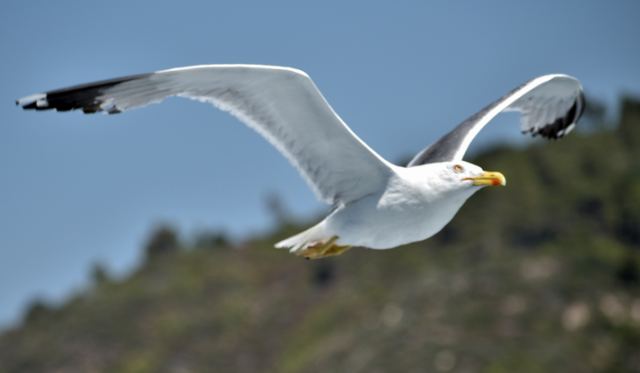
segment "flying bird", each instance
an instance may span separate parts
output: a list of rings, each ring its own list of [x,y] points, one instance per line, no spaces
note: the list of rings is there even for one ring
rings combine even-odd
[[[334,111],[306,73],[294,68],[257,65],[199,65],[171,69],[95,82],[31,95],[15,101],[23,109],[68,111],[79,109],[86,113],[104,112],[114,114],[161,101],[170,96],[178,96],[209,103],[231,114],[263,136],[293,164],[321,200],[333,206],[331,212],[321,221],[310,228],[275,245],[303,257],[314,259],[340,254],[353,246],[375,249],[388,249],[429,238],[441,230],[454,216],[468,198],[484,186],[506,186],[506,178],[499,172],[490,172],[463,160],[464,155],[476,135],[498,114],[508,111],[521,112],[520,130],[525,133],[550,139],[562,138],[574,128],[586,105],[579,81],[569,75],[555,74],[537,77],[516,88],[458,125],[437,141],[420,152],[405,166],[394,165],[381,157],[358,137]]]

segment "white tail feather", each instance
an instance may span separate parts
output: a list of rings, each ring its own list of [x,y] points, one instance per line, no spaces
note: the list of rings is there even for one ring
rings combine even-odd
[[[306,230],[288,238],[277,243],[275,245],[276,248],[285,249],[287,248],[293,253],[304,249],[311,244],[318,241],[323,240],[331,236],[325,233],[325,225],[324,220],[316,225]]]

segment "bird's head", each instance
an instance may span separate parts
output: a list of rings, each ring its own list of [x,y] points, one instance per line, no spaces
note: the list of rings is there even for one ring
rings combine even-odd
[[[459,186],[460,189],[466,189],[475,187],[496,186],[506,186],[506,179],[502,173],[491,171],[485,171],[480,167],[471,163],[463,161],[455,161],[453,162],[442,162],[440,175],[442,179],[446,180],[449,185]]]

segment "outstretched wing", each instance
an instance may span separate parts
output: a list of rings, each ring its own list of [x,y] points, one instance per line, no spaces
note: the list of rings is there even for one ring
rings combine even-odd
[[[391,172],[390,165],[355,135],[331,108],[309,77],[303,72],[292,68],[252,65],[202,65],[160,71],[91,83],[29,96],[18,100],[17,104],[25,109],[66,111],[80,109],[85,113],[106,112],[112,114],[153,103],[157,103],[170,96],[180,96],[210,103],[230,113],[262,135],[289,159],[305,178],[320,198],[329,203],[346,203],[383,188]]]
[[[535,137],[539,135],[548,139],[557,139],[569,133],[575,126],[585,107],[585,102],[582,88],[578,80],[570,76],[559,74],[553,74],[535,78],[515,89],[470,117],[436,142],[416,155],[406,167],[410,167],[428,163],[461,160],[472,141],[484,126],[500,113],[507,111],[518,111],[522,114],[521,119],[521,130],[524,134],[528,133]]]

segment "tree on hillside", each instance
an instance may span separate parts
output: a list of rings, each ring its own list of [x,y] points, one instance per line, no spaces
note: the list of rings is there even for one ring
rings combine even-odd
[[[152,232],[145,246],[145,253],[147,258],[150,259],[170,252],[177,251],[179,247],[179,243],[177,235],[174,229],[167,225],[161,225]]]

